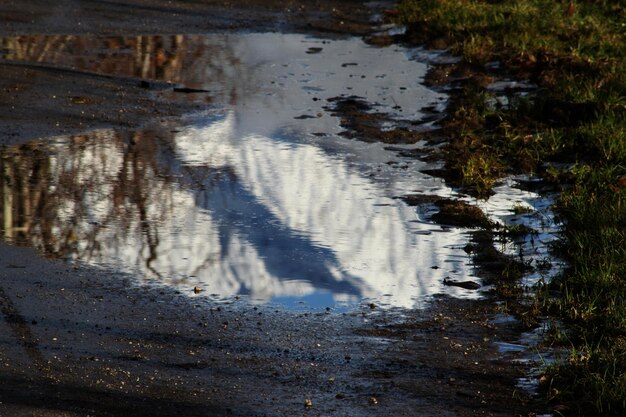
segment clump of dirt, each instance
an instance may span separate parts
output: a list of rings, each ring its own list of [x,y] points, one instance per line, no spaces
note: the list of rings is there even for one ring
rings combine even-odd
[[[409,206],[415,206],[427,204],[434,204],[442,199],[441,197],[433,195],[417,194],[408,194],[399,198],[402,200]]]
[[[386,129],[383,127],[385,123],[393,122],[393,125],[397,125],[397,122],[384,113],[376,112],[371,105],[361,98],[356,96],[341,96],[328,99],[330,106],[326,107],[334,116],[340,117],[340,125],[346,130],[340,134],[348,139],[354,139],[370,143],[375,142],[381,142],[389,144],[413,144],[421,139],[420,134],[405,127],[395,127],[391,129]]]
[[[458,281],[452,280],[448,278],[445,278],[443,282],[444,285],[449,286],[453,286],[466,289],[469,290],[476,290],[482,287],[480,284],[474,281],[469,280],[463,281]]]
[[[440,211],[433,216],[433,220],[438,223],[443,224],[462,227],[479,228],[488,228],[492,226],[493,222],[489,220],[480,208],[458,200],[440,200],[435,204],[439,207]]]
[[[435,222],[443,225],[460,227],[475,228],[483,228],[492,229],[495,225],[484,213],[480,208],[472,205],[460,200],[450,199],[429,195],[416,195],[408,195],[401,197],[404,202],[411,206],[430,204],[437,206],[440,210],[430,218]]]
[[[389,46],[393,44],[397,41],[397,37],[384,33],[379,33],[364,37],[364,40],[366,43],[374,46],[383,47]]]

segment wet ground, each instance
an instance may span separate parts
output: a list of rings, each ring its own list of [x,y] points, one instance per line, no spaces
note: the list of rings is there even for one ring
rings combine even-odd
[[[327,2],[301,4],[166,2],[157,1],[109,2],[61,2],[57,8],[35,2],[27,12],[10,3],[0,6],[0,15],[6,22],[0,42],[2,201],[2,230],[5,242],[32,247],[36,250],[3,245],[0,251],[2,325],[0,415],[177,415],[526,415],[527,392],[515,387],[526,368],[511,361],[527,349],[502,349],[520,342],[515,319],[498,320],[466,248],[472,226],[434,218],[442,200],[482,206],[491,221],[529,224],[540,232],[521,242],[504,242],[503,250],[518,253],[531,263],[545,260],[545,247],[534,242],[550,239],[553,223],[544,200],[505,182],[488,202],[473,201],[425,173],[438,167],[409,155],[424,147],[415,133],[429,129],[445,109],[446,94],[422,86],[428,65],[414,58],[424,52],[398,46],[374,47],[362,40],[387,39],[379,34],[385,3]]]
[[[506,361],[492,343],[511,335],[464,302],[455,303],[453,311],[445,301],[423,312],[387,311],[367,306],[345,314],[329,312],[297,313],[253,306],[240,300],[216,306],[199,300],[191,303],[187,295],[166,289],[144,288],[141,292],[128,283],[132,277],[99,273],[88,268],[71,269],[59,263],[41,264],[28,258],[35,255],[19,248],[6,248],[5,253],[22,264],[2,263],[2,362],[1,415],[22,416],[119,416],[132,414],[205,416],[228,415],[290,416],[295,415],[510,415],[524,407],[513,399],[513,379],[523,375],[522,370]]]

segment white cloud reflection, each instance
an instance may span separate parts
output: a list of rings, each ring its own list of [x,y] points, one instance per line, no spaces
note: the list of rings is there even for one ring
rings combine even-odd
[[[77,137],[60,138],[46,150],[45,187],[49,204],[45,215],[28,221],[30,243],[48,252],[94,264],[111,265],[133,273],[141,281],[152,280],[189,289],[196,285],[223,297],[246,293],[255,303],[297,297],[353,303],[366,298],[381,299],[392,306],[413,307],[425,297],[441,291],[444,276],[466,279],[472,274],[468,256],[461,249],[467,239],[462,231],[416,221],[416,211],[391,197],[411,192],[448,196],[454,194],[441,181],[420,173],[422,162],[409,160],[407,170],[394,169],[385,163],[398,157],[381,145],[341,139],[338,119],[325,109],[331,97],[356,95],[400,119],[419,119],[422,106],[441,106],[442,96],[420,85],[426,66],[410,60],[402,48],[372,48],[357,40],[318,40],[299,35],[266,34],[194,36],[192,50],[203,51],[194,62],[182,55],[177,65],[189,61],[192,74],[180,81],[210,90],[215,109],[189,118],[187,126],[165,135],[163,131],[119,132],[104,130]],[[9,174],[33,176],[35,165],[25,153],[23,165]],[[448,287],[445,292],[473,297],[464,290]],[[31,192],[25,205],[37,203]],[[178,46],[186,39],[176,39]]]

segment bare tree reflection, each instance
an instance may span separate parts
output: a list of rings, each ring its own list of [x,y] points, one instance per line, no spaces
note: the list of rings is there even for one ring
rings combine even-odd
[[[145,238],[146,247],[139,250],[149,252],[146,260],[148,268],[155,257],[158,244],[158,224],[168,214],[167,210],[172,204],[170,179],[162,166],[158,166],[155,141],[144,139],[145,132],[138,132],[129,136],[113,131],[97,131],[92,133],[69,138],[67,142],[47,147],[37,142],[3,150],[1,160],[3,174],[2,179],[3,207],[2,216],[3,232],[6,239],[32,245],[49,255],[64,258],[93,259],[101,248],[100,232],[105,228],[114,229],[118,239],[124,242],[137,226]],[[90,227],[79,226],[85,219]]]

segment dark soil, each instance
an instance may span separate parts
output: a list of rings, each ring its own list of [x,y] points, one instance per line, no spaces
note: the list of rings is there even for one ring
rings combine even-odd
[[[398,127],[391,129],[383,129],[383,125],[387,122],[392,122],[392,118],[385,114],[376,112],[369,103],[358,97],[350,96],[352,97],[337,97],[329,99],[330,105],[327,109],[333,114],[341,118],[341,125],[345,130],[341,134],[346,138],[359,140],[370,143],[375,142],[380,142],[388,144],[412,144],[422,139],[417,132],[404,127]]]
[[[487,217],[481,209],[463,201],[438,197],[436,196],[416,194],[411,194],[400,197],[408,206],[415,206],[427,204],[433,204],[440,210],[432,216],[431,220],[439,224],[444,225],[471,228],[483,228],[487,229],[495,226]]]

